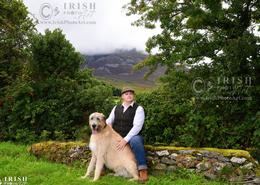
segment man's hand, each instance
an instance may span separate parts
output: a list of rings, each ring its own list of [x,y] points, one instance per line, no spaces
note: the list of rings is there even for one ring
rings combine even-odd
[[[127,143],[124,139],[120,139],[122,140],[119,140],[117,146],[116,145],[117,149],[118,151],[119,149],[119,151],[124,149]]]

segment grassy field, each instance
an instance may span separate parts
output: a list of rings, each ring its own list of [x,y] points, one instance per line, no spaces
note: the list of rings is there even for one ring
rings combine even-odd
[[[150,91],[156,88],[158,85],[157,83],[153,84],[148,84],[150,83],[145,84],[145,83],[132,82],[128,82],[121,80],[114,79],[110,79],[102,77],[97,77],[98,79],[103,81],[116,87],[121,89],[126,86],[129,86],[135,89],[136,93],[140,93]]]
[[[61,164],[56,164],[45,161],[42,159],[38,159],[28,153],[26,149],[27,147],[23,145],[18,145],[11,143],[6,142],[2,142],[0,145],[0,184],[5,184],[3,180],[7,177],[27,177],[26,185],[86,185],[90,184],[107,185],[119,185],[123,184],[125,185],[140,184],[136,182],[131,182],[121,177],[116,177],[107,175],[102,177],[99,181],[94,183],[89,179],[84,180],[79,177],[85,173],[85,169],[77,167],[68,166]],[[186,171],[186,172],[166,174],[160,175],[150,175],[149,181],[145,184],[154,185],[188,185],[192,184],[197,185],[221,185],[226,184],[222,182],[208,181],[202,177]]]

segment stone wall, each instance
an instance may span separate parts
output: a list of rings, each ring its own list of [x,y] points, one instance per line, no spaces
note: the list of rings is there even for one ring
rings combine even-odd
[[[195,172],[203,174],[206,178],[210,179],[214,179],[219,178],[234,182],[255,181],[255,179],[259,180],[257,177],[257,171],[259,167],[258,162],[252,158],[248,151],[240,150],[230,150],[211,148],[196,148],[174,147],[160,147],[146,146],[147,154],[147,159],[149,166],[153,169],[157,170],[174,171],[179,168],[185,168]]]
[[[145,146],[147,153],[147,161],[150,170],[162,170],[167,171],[170,173],[180,168],[185,168],[196,173],[203,174],[206,178],[213,179],[219,178],[234,182],[255,182],[260,181],[259,177],[259,166],[258,161],[254,160],[248,152],[243,150],[231,150],[212,148],[194,148],[184,147],[162,146],[153,146],[147,145]],[[48,160],[61,163],[70,164],[74,163],[76,161],[80,161],[85,164],[90,160],[91,153],[86,143],[80,142],[69,142],[65,143],[48,141],[50,142],[45,142],[34,144],[28,148],[29,152],[37,157],[42,157]]]

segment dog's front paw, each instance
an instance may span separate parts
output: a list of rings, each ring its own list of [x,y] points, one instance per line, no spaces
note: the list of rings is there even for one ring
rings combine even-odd
[[[94,179],[90,181],[95,182],[99,179],[97,178],[94,178]]]

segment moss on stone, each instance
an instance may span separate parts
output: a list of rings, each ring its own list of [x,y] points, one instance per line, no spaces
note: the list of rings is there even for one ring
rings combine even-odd
[[[256,168],[255,171],[257,177],[260,177],[260,168]]]
[[[45,141],[47,142],[36,143],[27,148],[27,151],[37,157],[45,158],[46,159],[54,162],[58,162],[63,163],[70,164],[76,160],[81,160],[84,158],[89,158],[91,152],[89,151],[87,151],[75,158],[71,158],[70,155],[71,155],[70,150],[78,147],[82,149],[83,148],[86,146],[86,143],[80,141],[70,142],[65,142],[49,141]]]
[[[250,160],[252,160],[252,158],[249,152],[244,150],[228,149],[210,148],[202,148],[184,147],[166,146],[159,146],[145,145],[146,150],[156,151],[163,150],[175,151],[186,150],[194,150],[194,152],[207,151],[219,153],[223,155],[224,156],[229,157],[233,156],[238,157],[242,157],[246,158]]]
[[[28,152],[29,152],[37,156],[48,156],[57,153],[65,153],[65,151],[67,151],[72,148],[79,147],[84,147],[88,144],[87,143],[82,141],[68,142],[47,141],[45,142],[38,143],[31,145],[33,146],[28,147]],[[252,157],[248,151],[243,150],[229,149],[209,148],[205,148],[185,147],[165,146],[159,146],[145,145],[145,150],[156,151],[164,150],[173,151],[190,150],[194,151],[191,153],[200,153],[204,151],[215,152],[221,154],[226,157],[243,157],[249,160],[250,161],[255,163],[255,161]]]

